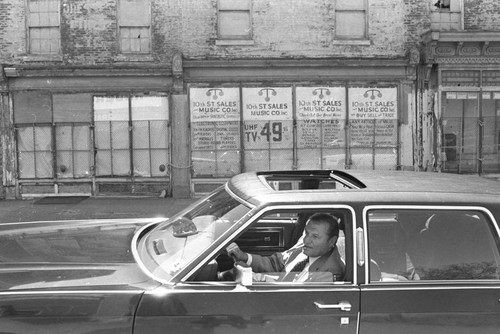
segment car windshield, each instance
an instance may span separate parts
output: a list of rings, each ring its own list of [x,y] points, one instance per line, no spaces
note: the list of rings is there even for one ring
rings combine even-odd
[[[168,282],[178,273],[191,263],[247,213],[252,209],[243,204],[230,195],[225,188],[221,187],[203,199],[198,201],[170,219],[156,226],[140,237],[137,244],[137,256],[142,268],[155,279],[162,282]]]

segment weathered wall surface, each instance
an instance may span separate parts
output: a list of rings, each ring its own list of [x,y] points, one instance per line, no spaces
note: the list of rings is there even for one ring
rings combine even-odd
[[[496,0],[464,0],[464,26],[465,30],[500,30],[500,1]]]
[[[152,51],[153,61],[159,63],[169,62],[174,52],[180,51],[188,58],[281,58],[310,57],[314,58],[335,57],[386,58],[404,56],[410,47],[418,43],[421,34],[428,26],[429,2],[409,0],[378,0],[369,2],[369,45],[349,45],[335,40],[335,1],[317,0],[253,0],[253,13],[254,45],[223,47],[215,45],[217,37],[217,0],[152,0]],[[88,64],[113,63],[118,61],[119,49],[117,34],[117,0],[61,0],[61,12],[62,64]],[[23,62],[26,55],[26,29],[24,1],[14,0],[3,0],[0,6],[0,59],[2,63]],[[488,14],[488,4],[499,6],[496,2],[483,0],[478,8]],[[469,25],[478,24],[471,19]]]

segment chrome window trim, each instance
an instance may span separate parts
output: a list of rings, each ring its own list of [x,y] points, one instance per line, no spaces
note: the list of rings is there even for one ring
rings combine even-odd
[[[302,284],[282,284],[278,285],[277,283],[264,285],[240,286],[234,289],[234,282],[196,282],[199,284],[195,285],[188,283],[181,283],[177,284],[175,289],[171,289],[167,287],[160,287],[156,289],[146,291],[143,293],[150,295],[162,296],[162,295],[179,293],[186,294],[200,294],[201,289],[197,289],[194,287],[207,286],[207,290],[201,290],[205,294],[235,293],[248,292],[253,292],[262,288],[267,293],[274,293],[286,291],[288,293],[301,293],[310,291],[312,289],[316,292],[332,293],[332,287],[341,288],[341,292],[348,292],[359,293],[360,287],[349,284],[345,284],[325,285],[325,283],[311,284],[306,286]],[[227,287],[229,290],[214,289],[214,287]]]
[[[481,290],[492,290],[490,289],[500,290],[500,287],[497,281],[486,280],[464,281],[458,281],[442,280],[441,282],[447,282],[442,284],[442,286],[430,286],[427,284],[437,281],[428,281],[420,283],[415,283],[413,282],[409,283],[379,282],[375,285],[365,285],[361,286],[361,291],[392,291],[396,290],[419,291],[440,290],[438,291],[447,290],[458,290],[462,291],[466,289]],[[468,285],[474,282],[477,284]],[[489,285],[485,285],[485,283],[489,283]]]
[[[19,295],[52,295],[56,294],[60,295],[67,294],[83,294],[87,295],[96,294],[142,294],[146,290],[46,290],[42,291],[22,290],[12,291],[1,291],[0,296]]]
[[[316,204],[308,205],[291,204],[289,205],[279,205],[267,206],[252,214],[252,217],[236,230],[227,240],[233,240],[235,236],[242,232],[250,225],[256,221],[258,217],[260,217],[267,212],[277,210],[301,210],[318,209],[322,210],[337,209],[342,209],[350,211],[352,216],[352,220],[351,224],[353,239],[352,244],[353,250],[353,256],[352,260],[353,268],[353,283],[348,282],[347,284],[357,285],[357,256],[355,235],[356,235],[356,214],[353,207],[346,205],[333,205],[329,204],[323,205]],[[188,278],[198,270],[206,261],[200,261],[198,265],[185,275],[179,282],[186,282]],[[208,254],[207,258],[213,258],[220,251],[227,246],[229,242],[222,243],[211,252]],[[252,212],[251,210],[247,215]],[[315,285],[311,285],[312,288]]]
[[[480,206],[442,205],[371,205],[363,207],[363,224],[365,243],[365,259],[368,259],[368,249],[369,245],[367,231],[367,212],[370,210],[390,210],[394,209],[405,210],[425,210],[423,209],[440,210],[473,211],[479,211],[485,214],[491,221],[497,234],[497,240],[500,236],[500,228],[493,214],[487,208]],[[436,284],[436,282],[453,282],[475,282],[497,282],[494,280],[476,280],[472,281],[462,280],[451,280],[429,281],[423,281],[407,283],[408,282],[369,282],[369,270],[365,269],[365,284],[375,285],[390,284],[391,287],[410,284],[421,284],[423,285]]]

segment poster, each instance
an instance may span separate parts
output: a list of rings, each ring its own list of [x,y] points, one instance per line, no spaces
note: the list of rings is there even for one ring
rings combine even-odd
[[[373,88],[366,87],[362,88],[348,88],[349,104],[349,117],[351,146],[360,147],[372,147],[370,146],[382,147],[393,146],[397,144],[397,121],[398,117],[397,104],[397,88]]]
[[[192,134],[191,139],[192,148],[195,150],[238,150],[240,147],[240,126],[239,122],[196,122],[191,125]]]
[[[344,125],[346,116],[345,91],[345,87],[296,87],[297,143],[297,148],[337,147],[343,146],[345,143]]]
[[[292,91],[291,87],[266,87],[264,88],[243,88],[243,141],[246,149],[264,149],[293,148],[293,118]]]
[[[193,150],[238,150],[240,147],[240,101],[239,88],[190,88],[190,95],[191,129],[191,142]]]

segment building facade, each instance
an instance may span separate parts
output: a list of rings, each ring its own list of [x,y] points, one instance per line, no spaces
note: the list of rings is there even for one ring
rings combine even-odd
[[[180,198],[206,193],[236,173],[253,170],[306,169],[400,169],[470,173],[499,172],[500,86],[496,74],[500,72],[499,3],[485,0],[416,1],[412,0],[211,0],[4,0],[0,6],[0,96],[3,194],[8,198],[55,195],[161,194]]]

